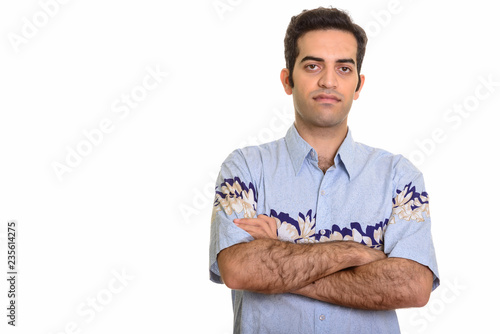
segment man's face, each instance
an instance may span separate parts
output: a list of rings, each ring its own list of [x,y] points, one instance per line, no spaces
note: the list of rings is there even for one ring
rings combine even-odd
[[[364,76],[361,76],[361,82],[359,90],[355,92],[358,82],[358,76],[356,64],[357,43],[355,38],[351,33],[338,30],[314,30],[306,33],[298,39],[299,54],[295,62],[293,73],[294,88],[289,85],[288,77],[289,73],[288,69],[283,69],[281,78],[287,94],[293,94],[296,120],[297,125],[312,128],[333,128],[342,129],[347,128],[347,117],[353,101],[358,98],[364,81]]]

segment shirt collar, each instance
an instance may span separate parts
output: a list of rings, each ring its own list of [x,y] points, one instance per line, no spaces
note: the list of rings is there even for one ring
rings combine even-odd
[[[353,178],[357,172],[357,165],[355,162],[356,144],[353,139],[351,131],[348,127],[348,132],[346,136],[337,153],[335,161],[337,167],[339,159],[343,164],[349,176],[349,180]]]
[[[301,137],[293,124],[288,131],[285,137],[285,140],[289,154],[291,158],[292,164],[296,175],[298,174],[307,156],[310,155],[311,159],[317,162],[317,154],[313,147],[310,145]],[[350,179],[356,174],[357,170],[355,162],[355,152],[356,144],[353,139],[349,128],[346,137],[340,147],[335,158],[335,162],[336,166],[340,166],[340,161],[344,166],[348,174]]]
[[[302,166],[304,161],[308,154],[315,154],[315,150],[301,137],[296,129],[294,124],[292,124],[287,133],[285,137],[285,140],[289,154],[291,158],[292,164],[296,175],[298,174]]]

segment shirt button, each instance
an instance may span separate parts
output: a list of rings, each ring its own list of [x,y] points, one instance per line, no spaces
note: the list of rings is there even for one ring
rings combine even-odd
[[[327,193],[323,190],[321,192],[322,197],[323,196]]]
[[[320,229],[320,234],[323,235],[325,235],[326,232],[323,228],[321,231]]]
[[[326,318],[326,316],[324,315],[320,315],[319,318],[320,321],[324,321]]]

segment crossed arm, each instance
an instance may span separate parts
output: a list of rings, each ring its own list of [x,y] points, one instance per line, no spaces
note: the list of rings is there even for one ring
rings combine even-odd
[[[308,244],[296,244],[277,240],[276,231],[276,224],[273,218],[261,215],[254,219],[236,219],[235,223],[254,237],[255,241],[234,245],[221,251],[218,256],[219,269],[224,282],[229,288],[270,294],[283,293],[293,293],[334,304],[355,308],[375,310],[381,310],[424,306],[428,301],[432,288],[433,273],[426,267],[411,260],[399,258],[387,258],[384,253],[355,242],[345,241]]]

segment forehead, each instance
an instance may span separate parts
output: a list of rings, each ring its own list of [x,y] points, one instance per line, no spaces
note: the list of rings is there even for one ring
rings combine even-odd
[[[307,55],[320,57],[326,59],[351,58],[356,60],[357,48],[357,41],[352,33],[344,31],[331,29],[329,30],[315,30],[307,32],[298,39],[297,43],[299,51],[299,55],[296,60],[299,61],[302,57]]]

